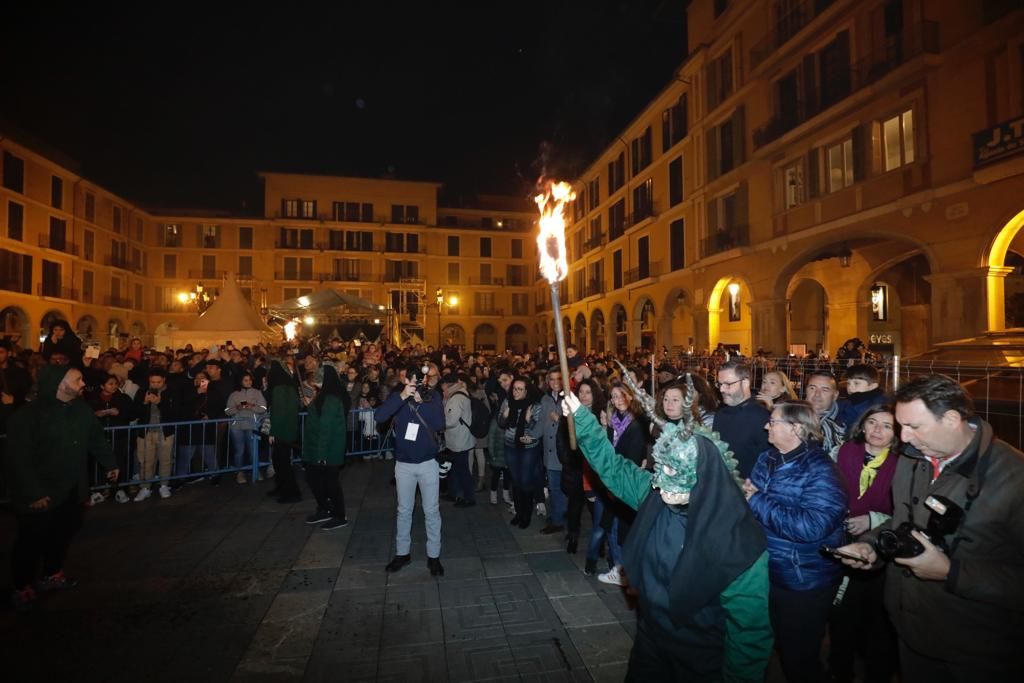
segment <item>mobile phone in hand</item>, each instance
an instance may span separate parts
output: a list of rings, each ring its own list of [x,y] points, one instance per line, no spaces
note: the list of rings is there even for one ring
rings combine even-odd
[[[851,559],[866,564],[870,563],[864,558],[856,554],[845,551],[825,545],[821,545],[819,550],[822,554],[829,555],[837,559]]]

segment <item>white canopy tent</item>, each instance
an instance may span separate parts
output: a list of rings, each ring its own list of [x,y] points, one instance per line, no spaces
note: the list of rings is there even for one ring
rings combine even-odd
[[[169,337],[171,346],[178,349],[190,343],[196,349],[222,345],[229,340],[237,347],[248,346],[280,340],[280,335],[266,325],[257,312],[251,307],[238,287],[232,274],[228,274],[220,288],[220,293],[208,309],[197,318],[182,322],[179,329],[171,330]]]

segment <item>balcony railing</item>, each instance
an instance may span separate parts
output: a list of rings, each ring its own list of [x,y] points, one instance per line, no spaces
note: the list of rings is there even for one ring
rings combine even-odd
[[[317,279],[322,282],[326,281],[337,282],[372,282],[380,279],[368,273],[337,271],[318,273]]]
[[[415,274],[400,272],[389,272],[384,273],[382,281],[386,283],[396,283],[408,279],[416,280],[418,276]],[[450,283],[454,285],[458,283]]]
[[[55,241],[51,240],[49,235],[39,235],[39,246],[43,248],[50,249],[77,256],[79,255],[78,246],[66,240],[61,240]]]
[[[587,237],[587,238],[584,242],[584,251],[589,251],[603,246],[605,236],[603,232],[598,232]]]
[[[776,114],[766,125],[754,130],[753,135],[754,147],[758,149],[776,140],[788,132],[858,91],[875,83],[898,67],[923,54],[935,54],[939,52],[938,27],[937,22],[925,22],[908,31],[909,39],[898,41],[882,50],[868,56],[830,78],[808,97],[806,92],[800,92],[795,108],[788,112]]]
[[[227,270],[205,269],[188,269],[188,277],[191,279],[197,279],[218,280],[224,278],[227,274]],[[251,279],[251,275],[249,276],[239,276],[240,278]]]
[[[294,281],[303,281],[307,282],[315,280],[313,271],[275,271],[275,280]]]
[[[505,282],[505,279],[500,277],[469,277],[469,285],[498,286],[504,286]]]
[[[129,258],[116,255],[109,255],[104,260],[105,265],[126,270],[136,270]]]
[[[660,275],[662,271],[662,261],[648,263],[647,266],[639,266],[629,270],[624,273],[624,284],[629,285],[642,280]]]
[[[479,316],[492,316],[499,317],[504,315],[504,311],[503,309],[490,306],[477,306],[474,310],[474,315]]]
[[[75,289],[63,287],[58,284],[48,283],[40,283],[36,285],[36,292],[37,296],[57,298],[75,301],[78,301],[78,293]]]
[[[626,226],[631,227],[653,216],[654,212],[652,206],[644,206],[637,209],[633,213],[626,215]]]
[[[23,282],[19,279],[0,279],[0,290],[27,294],[31,294],[31,288],[26,288]]]
[[[395,253],[418,254],[426,254],[427,251],[425,247],[419,247],[416,249],[411,249],[406,247],[400,248],[396,245],[385,245],[384,252],[387,253]]]
[[[279,240],[275,240],[275,248],[278,249],[303,250],[313,250],[318,248],[314,243],[310,243],[304,244],[297,241]],[[324,247],[320,246],[321,250]]]
[[[587,283],[584,292],[585,297],[595,296],[604,292],[605,288],[604,282],[600,280],[592,280]]]
[[[750,51],[750,69],[754,70],[775,51],[787,42],[803,28],[832,4],[835,0],[803,0],[797,3],[784,3],[789,5],[788,11],[777,17],[769,32],[754,44]],[[783,2],[778,5],[782,8]]]
[[[131,300],[123,297],[108,296],[104,298],[105,306],[116,308],[129,309],[133,308],[133,304]]]
[[[702,258],[735,248],[749,245],[749,226],[744,225],[742,226],[737,226],[724,230],[719,230],[706,237],[701,240],[701,256]]]

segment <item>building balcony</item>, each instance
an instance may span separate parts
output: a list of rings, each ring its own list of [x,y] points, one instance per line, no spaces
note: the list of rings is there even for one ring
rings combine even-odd
[[[725,230],[718,230],[701,240],[701,258],[703,258],[735,248],[746,246],[750,245],[749,226],[735,226]]]
[[[857,92],[875,83],[902,65],[923,54],[937,54],[939,50],[939,27],[937,22],[924,22],[906,32],[910,39],[901,40],[858,61],[845,70],[826,80],[822,86],[814,91],[801,93],[791,109],[778,113],[765,125],[753,131],[753,141],[755,149],[762,148]]]
[[[428,252],[424,246],[417,249],[402,248],[398,248],[394,245],[388,246],[386,245],[383,251],[386,253],[394,253],[417,254],[424,255]]]
[[[4,279],[0,273],[0,290],[25,294],[31,294],[31,287],[26,287],[23,281],[19,279]]]
[[[496,277],[469,277],[469,285],[492,286],[504,286],[505,282],[504,278]]]
[[[109,307],[125,309],[129,309],[133,308],[133,304],[130,299],[118,296],[108,296],[104,298],[104,304]]]
[[[56,298],[74,301],[78,301],[78,291],[74,289],[60,286],[59,283],[44,283],[36,284],[36,295],[44,297]]]
[[[653,206],[644,206],[637,209],[633,213],[626,215],[626,227],[632,227],[654,216]]]
[[[833,4],[834,0],[803,0],[796,3],[784,3],[789,6],[788,11],[778,17],[767,33],[750,48],[750,68],[752,72],[773,53],[785,44],[803,28]]]
[[[227,276],[227,270],[201,269],[188,269],[188,278],[193,279],[220,280]],[[251,279],[252,275],[246,276],[241,276],[240,274],[239,279]]]
[[[386,272],[383,276],[382,281],[386,283],[398,283],[407,280],[416,280],[417,278],[416,274],[411,274],[399,272]]]
[[[50,249],[72,255],[79,256],[78,246],[65,240],[51,240],[50,235],[40,235],[38,241],[40,248]]]
[[[504,311],[503,309],[490,306],[479,306],[474,309],[474,316],[484,316],[499,317],[504,316]]]
[[[628,286],[632,284],[649,278],[659,276],[662,272],[662,262],[650,262],[646,265],[642,265],[632,269],[628,270],[624,273],[624,284]]]
[[[308,243],[304,244],[299,242],[275,240],[275,249],[298,250],[315,250],[318,248],[323,249],[323,245],[315,245],[312,243]]]
[[[311,282],[315,280],[314,273],[311,271],[307,272],[303,271],[275,271],[275,280],[288,281],[294,281]]]
[[[110,255],[104,258],[104,264],[108,266],[131,271],[135,270],[134,266],[128,258],[117,255]]]
[[[605,290],[605,283],[601,280],[591,280],[588,281],[584,290],[584,297],[597,296],[595,295],[602,294]]]
[[[583,249],[585,253],[591,250],[596,249],[604,245],[605,236],[603,232],[599,232],[589,236],[583,243]]]
[[[375,282],[380,280],[379,276],[375,276],[369,273],[337,271],[320,273],[316,278],[322,282]]]

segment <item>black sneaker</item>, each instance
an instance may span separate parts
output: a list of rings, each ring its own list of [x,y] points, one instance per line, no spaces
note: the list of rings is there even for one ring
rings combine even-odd
[[[411,555],[396,555],[386,567],[386,571],[390,573],[396,572],[411,563]]]
[[[305,521],[306,525],[314,525],[323,523],[330,520],[334,517],[330,512],[318,509],[317,511],[307,517]]]
[[[439,558],[428,558],[427,563],[431,576],[437,577],[440,576],[444,576],[444,570]]]
[[[590,576],[595,576],[597,573],[597,561],[588,559],[587,558],[584,571],[585,575]]]
[[[325,531],[330,531],[346,527],[349,523],[346,518],[331,517],[329,520],[322,524],[320,528]]]

